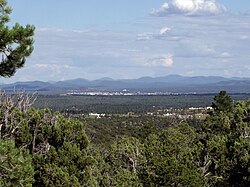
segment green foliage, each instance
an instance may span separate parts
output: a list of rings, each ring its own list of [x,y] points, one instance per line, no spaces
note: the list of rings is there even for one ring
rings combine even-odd
[[[250,159],[249,155],[250,149],[249,145],[250,139],[249,135],[250,129],[250,119],[249,117],[250,101],[241,101],[233,105],[232,100],[225,92],[221,92],[215,99],[215,110],[206,120],[202,127],[201,137],[202,147],[200,158],[206,158],[207,165],[206,172],[210,185],[215,186],[249,186],[250,182],[249,178],[250,174]]]
[[[137,187],[141,187],[143,186],[141,182],[140,181],[139,177],[134,173],[126,169],[122,168],[121,167],[112,178],[110,181],[111,182],[106,184],[103,186],[111,187],[109,186],[124,187],[130,186]]]
[[[75,113],[88,113],[93,112],[111,114],[124,114],[130,112],[135,112],[139,114],[150,112],[160,109],[165,108],[183,108],[207,106],[211,105],[212,100],[214,95],[183,95],[175,96],[177,95],[159,96],[97,96],[66,96],[50,95],[48,96],[39,96],[37,100],[34,105],[35,108],[39,108],[41,109],[45,107],[51,108],[54,111],[66,112]],[[235,95],[236,99],[239,99],[244,96],[236,96]]]
[[[137,187],[146,186],[215,186],[250,186],[250,178],[250,101],[241,101],[233,104],[231,99],[226,93],[222,92],[215,99],[214,105],[216,106],[204,122],[199,121],[200,127],[195,128],[183,121],[170,121],[166,118],[146,117],[126,117],[97,119],[90,121],[86,120],[88,133],[94,141],[90,143],[85,131],[86,126],[78,120],[70,119],[46,109],[41,110],[31,109],[24,110],[11,102],[0,102],[1,148],[1,166],[1,186],[66,186],[95,186],[112,187],[133,186]],[[100,135],[98,142],[93,138]]]
[[[87,152],[89,142],[84,130],[84,126],[80,121],[66,119],[61,115],[57,113],[53,113],[49,110],[38,110],[32,109],[27,111],[24,119],[22,120],[24,125],[20,127],[16,135],[15,139],[19,147],[25,146],[29,148],[33,156],[33,161],[36,174],[35,175],[35,186],[62,186],[62,184],[65,186],[83,186],[94,180],[91,171],[95,164],[95,159],[88,155]],[[31,138],[24,138],[29,137]]]
[[[16,108],[14,102],[4,102],[0,103],[0,127],[1,140],[10,139],[14,142],[15,141],[16,150],[21,150],[25,148],[29,150],[30,154],[24,154],[28,158],[32,157],[32,165],[35,172],[34,179],[34,186],[97,186],[95,167],[96,163],[95,159],[88,153],[89,141],[87,135],[85,134],[84,125],[80,121],[67,119],[58,113],[54,113],[47,109],[41,110],[37,110],[32,108],[21,112],[20,108]],[[13,175],[18,176],[17,171],[13,171]]]
[[[63,186],[67,187],[74,186],[79,187],[81,186],[78,181],[76,177],[72,176],[70,176],[68,172],[64,170],[65,169],[58,166],[55,164],[46,164],[43,169],[44,169],[43,171],[44,175],[42,179],[43,183],[44,183],[43,186],[53,187],[54,186]]]
[[[58,150],[53,147],[51,147],[45,157],[40,155],[36,155],[34,160],[36,163],[36,167],[40,169],[36,171],[40,173],[35,176],[36,180],[35,186],[40,186],[38,185],[48,186],[96,186],[96,182],[91,172],[92,168],[95,163],[95,159],[89,156],[87,156],[85,152],[80,150],[76,145],[72,145],[69,143],[64,143],[64,145]]]
[[[232,110],[233,106],[233,102],[232,98],[229,95],[228,96],[226,91],[221,91],[218,95],[214,97],[214,101],[215,101],[212,106],[213,107],[215,112],[221,112],[219,111],[226,112],[230,112]]]
[[[17,148],[15,148],[14,141],[12,140],[4,140],[0,139],[0,186],[3,187],[31,187],[34,180],[34,169],[32,165],[32,159],[27,150],[21,150]]]
[[[1,57],[0,64],[0,76],[5,77],[9,77],[14,75],[17,69],[23,67],[25,63],[27,57],[30,56],[33,50],[33,40],[34,30],[35,30],[34,26],[28,25],[24,27],[17,23],[11,28],[5,25],[9,22],[9,15],[12,11],[12,9],[11,8],[7,6],[7,1],[5,0],[0,0],[0,39],[1,37],[0,44],[0,59]]]
[[[142,140],[146,139],[148,135],[152,133],[170,126],[171,124],[179,122],[173,118],[169,118],[153,116],[144,116],[144,115],[136,117],[129,117],[117,116],[113,115],[115,116],[96,119],[89,118],[83,119],[85,126],[86,132],[90,138],[92,143],[96,146],[103,147],[108,147],[119,138],[126,136],[131,136]]]
[[[166,129],[162,132],[158,134],[153,134],[148,137],[145,147],[147,148],[145,153],[147,162],[143,169],[142,177],[144,186],[205,186],[206,182],[201,174],[198,169],[192,161],[192,150],[196,139],[196,135],[194,129],[185,124],[181,124],[175,127],[171,127]]]
[[[102,182],[102,186],[125,186],[123,187],[129,186],[133,186],[138,187],[143,185],[140,181],[139,174],[145,161],[144,154],[144,146],[140,143],[138,139],[130,137],[125,136],[112,144],[104,159],[105,159],[105,165],[102,172],[103,178]]]

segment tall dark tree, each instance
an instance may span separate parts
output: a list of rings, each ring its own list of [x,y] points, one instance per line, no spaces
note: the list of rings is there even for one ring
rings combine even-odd
[[[213,109],[214,107],[215,112],[221,112],[219,111],[226,112],[230,112],[232,110],[233,106],[233,102],[232,98],[229,95],[228,96],[226,91],[220,91],[219,95],[215,96],[214,99],[214,103],[212,105]]]
[[[26,25],[28,26],[24,27],[17,23],[11,28],[8,25],[9,20],[10,20],[9,16],[12,11],[12,10],[7,4],[7,0],[0,0],[0,76],[3,77],[10,77],[14,75],[17,69],[23,67],[25,63],[27,57],[30,56],[33,50],[33,37],[35,28],[31,25]]]

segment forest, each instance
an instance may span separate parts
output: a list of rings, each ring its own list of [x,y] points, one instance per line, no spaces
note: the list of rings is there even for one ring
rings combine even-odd
[[[95,125],[79,119],[68,118],[57,112],[53,112],[48,109],[35,109],[30,106],[32,99],[26,94],[11,96],[2,93],[0,109],[1,119],[1,186],[249,186],[250,182],[249,154],[250,148],[249,138],[250,106],[250,100],[234,102],[225,91],[221,91],[218,95],[214,97],[213,108],[205,120],[200,121],[194,125],[194,121],[166,119],[157,120],[153,119],[127,119],[130,125],[112,128],[112,119],[108,122],[95,120]],[[107,132],[112,132],[117,137],[106,136]],[[95,139],[90,135],[100,136]],[[97,133],[99,127],[102,130]]]
[[[78,96],[62,95],[39,95],[34,103],[33,107],[38,109],[49,108],[54,111],[60,111],[62,114],[67,112],[74,113],[87,114],[91,112],[103,113],[110,114],[124,114],[129,112],[133,112],[139,114],[143,114],[157,110],[165,109],[169,108],[180,109],[194,107],[206,107],[211,106],[213,99],[216,94],[181,94],[179,95],[167,95],[145,96]],[[250,98],[250,94],[246,93],[231,93],[230,96],[235,102],[241,100],[246,100]]]

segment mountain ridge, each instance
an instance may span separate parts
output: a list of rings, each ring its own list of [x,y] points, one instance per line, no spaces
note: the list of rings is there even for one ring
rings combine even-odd
[[[48,82],[38,81],[39,80],[33,81],[19,82],[8,84],[1,84],[0,87],[1,90],[9,91],[18,90],[22,89],[28,91],[36,91],[40,93],[65,93],[69,90],[97,90],[116,91],[120,91],[126,89],[133,91],[154,91],[177,92],[217,92],[223,89],[232,92],[250,92],[250,78],[244,77],[233,77],[229,78],[218,76],[195,76],[191,77],[172,74],[167,76],[157,77],[142,77],[135,79],[114,79],[107,77],[102,78],[94,80],[90,80],[82,78],[80,78],[62,81],[53,81]]]

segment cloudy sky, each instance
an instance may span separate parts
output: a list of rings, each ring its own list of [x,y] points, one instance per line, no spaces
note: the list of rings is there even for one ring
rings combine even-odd
[[[172,74],[178,74],[187,76],[210,75],[216,75],[228,77],[250,77],[250,0],[244,0],[128,0],[124,1],[110,0],[88,0],[27,0],[23,1],[17,0],[8,0],[13,9],[11,16],[12,23],[18,22],[24,25],[31,24],[36,25],[35,42],[35,49],[31,57],[27,59],[25,67],[19,70],[13,78],[7,79],[0,78],[0,83],[34,80],[51,81],[79,78],[96,79],[104,77],[109,77],[117,79],[126,78],[136,78],[144,76],[150,76],[154,77]]]

